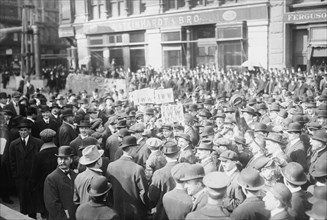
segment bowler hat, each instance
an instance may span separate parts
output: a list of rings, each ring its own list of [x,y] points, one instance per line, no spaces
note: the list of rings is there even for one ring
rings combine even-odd
[[[136,123],[130,127],[129,130],[130,133],[140,133],[144,132],[145,128],[145,126],[141,123]]]
[[[327,134],[325,130],[318,130],[314,132],[312,137],[311,138],[315,140],[317,140],[324,143],[327,143]]]
[[[254,129],[255,132],[264,132],[268,133],[267,125],[262,123],[256,123]]]
[[[179,150],[179,148],[175,142],[171,141],[168,141],[163,144],[162,152],[166,155],[170,155],[178,152]]]
[[[226,174],[223,172],[213,172],[206,174],[204,178],[203,179],[203,184],[207,187],[216,190],[223,189],[227,187],[229,185],[230,181],[230,177]]]
[[[256,114],[255,110],[251,107],[247,107],[242,110],[240,111],[245,112],[247,113],[255,116]]]
[[[20,98],[22,94],[18,91],[16,91],[12,93],[12,98]]]
[[[7,94],[4,92],[0,92],[0,99],[7,99]]]
[[[91,123],[90,125],[89,121],[85,120],[84,120],[80,121],[80,123],[76,126],[79,127],[89,127],[87,128],[91,127]]]
[[[119,147],[122,148],[122,149],[126,147],[137,146],[137,142],[136,137],[132,136],[127,136],[125,137],[124,137],[122,141],[122,145]]]
[[[284,178],[289,182],[295,185],[302,185],[306,183],[307,181],[306,175],[305,175],[304,171],[303,166],[298,163],[294,162],[291,162],[286,165],[286,166],[282,168],[282,172],[281,172]]]
[[[282,145],[284,144],[283,141],[283,136],[279,134],[275,133],[269,133],[267,137],[265,137],[265,139],[271,141]]]
[[[219,160],[224,161],[230,160],[233,161],[238,161],[239,159],[239,158],[236,152],[235,152],[231,150],[227,150],[223,152],[220,155]]]
[[[103,155],[104,151],[102,150],[98,150],[97,146],[95,145],[88,145],[90,146],[86,146],[82,151],[82,156],[79,160],[79,163],[83,165],[86,165],[91,164],[95,162]]]
[[[118,136],[121,138],[123,138],[130,135],[130,132],[127,128],[123,128],[118,131]]]
[[[112,186],[107,180],[104,176],[94,176],[91,181],[90,185],[88,187],[87,191],[89,195],[89,196],[96,197],[101,196],[105,194],[110,190]]]
[[[18,128],[31,128],[32,126],[32,122],[28,119],[22,119],[19,123],[17,127]]]
[[[327,208],[326,210],[327,205],[327,201],[321,200],[314,203],[311,210],[304,212],[310,217],[312,217],[312,219],[320,220],[325,219],[327,219]]]
[[[118,129],[122,128],[126,128],[127,126],[127,121],[125,120],[119,120],[116,126]]]
[[[270,111],[280,111],[280,105],[279,104],[274,102],[274,103],[271,104]]]
[[[290,206],[292,195],[291,191],[282,183],[275,183],[272,188],[269,189],[269,190],[274,196],[277,199],[283,204],[287,206]]]
[[[209,110],[205,109],[201,109],[198,114],[200,116],[209,118],[213,116],[212,115]]]
[[[74,114],[72,110],[73,109],[67,108],[65,108],[65,109],[61,111],[62,115],[62,119],[63,118],[70,116],[74,116]]]
[[[244,188],[251,191],[255,191],[259,190],[264,187],[265,183],[264,179],[261,176],[258,170],[257,170],[253,168],[244,168],[241,172],[237,180],[239,185]]]
[[[294,123],[290,123],[288,126],[287,132],[301,132],[302,128],[301,124],[297,122],[292,122]]]
[[[178,140],[178,138],[182,138],[186,140],[187,141],[191,141],[190,135],[189,135],[185,133],[180,133],[175,136]]]
[[[205,139],[201,141],[198,146],[195,147],[196,149],[201,150],[206,150],[213,151],[213,144],[211,140]]]
[[[181,179],[185,177],[185,171],[190,164],[188,163],[179,163],[177,164],[171,169],[171,173],[172,177],[176,180],[181,181]]]
[[[55,156],[60,157],[70,157],[74,155],[73,152],[72,148],[69,146],[60,146],[58,150],[58,154],[55,154]]]
[[[185,175],[182,179],[181,177],[181,181],[186,181],[196,179],[203,178],[205,176],[205,172],[203,166],[198,164],[190,164],[190,165],[186,167],[184,172],[185,174]]]
[[[313,194],[314,195],[307,200],[312,204],[313,204],[318,201],[321,200],[327,200],[327,186],[325,185],[323,186],[315,186]]]

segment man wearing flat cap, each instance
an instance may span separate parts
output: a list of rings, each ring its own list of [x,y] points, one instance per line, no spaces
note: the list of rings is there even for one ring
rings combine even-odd
[[[113,206],[119,215],[121,219],[128,219],[143,220],[147,218],[147,211],[148,199],[147,195],[148,191],[148,184],[146,179],[145,172],[143,167],[134,162],[132,155],[134,155],[135,151],[137,147],[137,141],[135,137],[131,136],[127,136],[123,138],[122,144],[120,147],[123,151],[123,155],[117,160],[109,164],[107,170],[106,174],[112,185],[113,189]]]
[[[185,168],[185,173],[183,178],[181,178],[181,181],[185,182],[184,186],[187,191],[188,195],[190,195],[192,198],[193,205],[192,210],[193,211],[201,209],[202,207],[206,205],[207,201],[207,196],[205,192],[205,188],[202,181],[205,174],[204,170],[202,166],[198,164],[191,164]]]
[[[165,193],[170,191],[175,188],[175,182],[171,174],[171,169],[179,162],[177,161],[180,152],[178,147],[175,142],[166,142],[163,146],[162,150],[165,156],[167,162],[164,167],[154,172],[151,183],[149,187],[149,198],[152,206],[156,206],[156,212],[154,215],[154,219],[166,219],[167,215],[163,207],[162,198]]]
[[[47,128],[40,133],[41,139],[44,143],[41,147],[40,151],[36,153],[33,163],[31,174],[31,184],[33,197],[36,203],[36,211],[41,214],[42,218],[48,218],[48,213],[45,207],[44,200],[44,194],[43,196],[44,188],[44,182],[46,178],[50,173],[56,169],[57,165],[57,157],[54,155],[58,153],[58,148],[55,144],[54,141],[56,134],[54,130]]]
[[[62,220],[75,219],[75,213],[76,209],[73,201],[74,187],[74,181],[77,175],[74,171],[69,168],[73,160],[73,154],[72,150],[70,146],[62,146],[58,148],[57,160],[58,166],[54,171],[49,174],[45,180],[44,185],[44,202],[49,214],[49,220]]]
[[[103,150],[98,150],[97,146],[95,145],[90,145],[86,147],[85,147],[82,152],[82,157],[80,157],[79,162],[81,165],[85,165],[86,166],[86,170],[78,174],[74,182],[74,202],[76,205],[80,205],[85,203],[89,201],[90,200],[89,196],[87,192],[88,186],[89,186],[92,179],[93,178],[97,176],[102,176],[102,170],[100,169],[102,165],[102,156],[104,152]]]
[[[206,175],[203,179],[203,183],[206,189],[206,193],[208,196],[208,200],[206,205],[200,209],[196,211],[190,213],[186,216],[186,220],[208,219],[209,220],[230,219],[228,211],[222,208],[222,201],[225,196],[227,186],[230,180],[228,176],[221,172],[213,172]]]
[[[257,219],[264,220],[269,220],[270,213],[265,209],[265,205],[261,197],[261,191],[265,184],[263,177],[261,177],[259,172],[253,168],[244,168],[241,172],[238,178],[238,183],[242,188],[243,193],[245,194],[246,198],[231,214],[231,218],[237,220],[253,220]]]
[[[20,206],[20,212],[24,214],[28,214],[31,218],[36,218],[34,203],[34,198],[32,198],[31,191],[28,184],[30,180],[33,161],[37,152],[38,152],[43,144],[41,140],[30,135],[31,131],[31,122],[27,119],[23,119],[18,125],[19,133],[20,137],[14,140],[10,143],[9,150],[9,154],[11,170],[12,176],[16,184]]]
[[[180,179],[184,177],[184,172],[185,168],[190,165],[187,163],[180,163],[176,165],[171,169],[171,174],[176,184],[175,188],[172,190],[164,194],[163,199],[163,206],[168,217],[168,219],[173,220],[181,220],[185,219],[186,215],[192,210],[193,204],[191,196],[188,195],[185,188],[184,187],[184,182]]]
[[[213,144],[211,140],[207,139],[202,139],[199,144],[195,149],[196,149],[196,154],[195,154],[198,159],[203,167],[205,172],[205,174],[207,174],[214,171],[217,171],[217,167],[212,158],[211,154],[213,150]]]

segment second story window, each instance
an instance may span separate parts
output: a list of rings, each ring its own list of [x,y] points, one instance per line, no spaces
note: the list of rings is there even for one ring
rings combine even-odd
[[[109,0],[109,5],[110,17],[118,17],[123,15],[124,13],[125,8],[124,1],[125,0]]]
[[[176,9],[183,8],[185,5],[185,0],[165,0],[164,3],[164,4],[165,11],[174,10],[178,10]]]
[[[89,16],[90,20],[105,19],[106,17],[106,7],[105,0],[89,0],[89,5],[88,3],[89,9]]]

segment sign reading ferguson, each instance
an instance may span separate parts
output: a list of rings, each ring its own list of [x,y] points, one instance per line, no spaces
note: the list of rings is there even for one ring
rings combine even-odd
[[[327,21],[327,11],[325,10],[319,10],[317,11],[312,11],[294,12],[286,13],[284,16],[284,22],[289,23],[298,23],[302,22],[321,21]]]

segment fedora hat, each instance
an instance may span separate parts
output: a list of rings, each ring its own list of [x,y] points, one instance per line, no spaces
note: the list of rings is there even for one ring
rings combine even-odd
[[[256,123],[254,129],[255,132],[264,132],[268,133],[267,125],[262,123]]]
[[[240,111],[245,112],[254,116],[257,115],[254,109],[254,108],[250,107],[247,107],[243,109]]]
[[[196,179],[203,178],[205,176],[205,172],[203,166],[198,164],[191,164],[185,168],[184,173],[184,177],[180,179],[182,180],[180,181],[186,181]]]
[[[327,186],[325,185],[323,186],[315,186],[313,194],[314,195],[307,200],[312,204],[313,204],[318,201],[323,200],[327,200]]]
[[[226,188],[229,185],[230,181],[230,177],[226,174],[223,172],[213,172],[206,174],[204,178],[203,179],[203,184],[207,187],[211,189],[218,190]]]
[[[168,141],[163,144],[162,152],[166,155],[170,155],[178,152],[179,150],[179,148],[175,142],[171,141]]]
[[[298,163],[294,162],[291,162],[286,165],[286,166],[282,168],[282,172],[281,173],[286,180],[291,183],[298,186],[303,185],[307,182],[307,179],[304,170],[303,166]]]
[[[126,128],[127,126],[127,121],[125,120],[119,120],[116,126],[118,129],[122,128]]]
[[[283,141],[283,136],[281,134],[273,133],[269,133],[267,137],[265,137],[265,139],[271,141],[282,145],[284,144]]]
[[[76,126],[79,127],[89,127],[87,128],[91,127],[91,126],[90,122],[86,120],[84,120],[80,121],[80,123]]]
[[[213,151],[213,144],[211,140],[205,139],[201,141],[198,146],[195,147],[196,149],[201,150],[206,150]]]
[[[327,205],[327,201],[321,200],[313,204],[312,209],[308,211],[305,212],[308,216],[313,218],[314,219],[318,220],[327,219],[327,208],[326,210]]]
[[[318,130],[314,132],[312,137],[311,138],[315,140],[317,140],[324,143],[327,143],[327,134],[325,130]]]
[[[82,151],[82,156],[79,160],[79,163],[83,165],[86,165],[91,164],[97,161],[103,155],[104,151],[105,150],[98,150],[97,146],[95,145],[88,145],[90,146],[86,146]]]
[[[185,172],[186,168],[191,164],[188,163],[180,163],[176,164],[176,165],[172,167],[171,172],[172,177],[176,180],[181,181],[182,178],[185,177]]]
[[[69,146],[60,146],[58,150],[58,154],[55,154],[55,156],[60,157],[72,157],[74,155],[73,152],[72,148]]]
[[[61,111],[62,115],[62,119],[63,118],[70,116],[74,116],[74,114],[72,110],[73,109],[67,108],[66,108]]]
[[[42,113],[46,112],[50,112],[51,111],[49,106],[45,105],[41,105],[41,111]]]
[[[122,145],[119,147],[122,148],[122,149],[126,147],[137,146],[138,144],[137,145],[137,141],[136,137],[132,136],[127,136],[125,137],[124,137],[122,141]]]
[[[203,117],[207,117],[208,118],[212,117],[212,115],[209,110],[205,109],[201,109],[198,114],[199,116]]]
[[[32,128],[32,122],[28,119],[22,119],[17,126],[17,128]]]
[[[140,133],[144,132],[145,128],[145,126],[141,123],[136,123],[130,127],[129,130],[130,133]]]
[[[301,132],[302,128],[301,124],[297,122],[292,122],[294,123],[290,123],[288,126],[287,132]]]
[[[88,187],[87,191],[89,195],[89,196],[96,197],[101,196],[105,194],[110,190],[112,186],[107,180],[104,176],[94,176],[91,181],[90,185]]]
[[[237,180],[238,184],[242,187],[248,190],[256,191],[261,189],[265,186],[265,182],[263,178],[260,174],[259,171],[253,168],[246,168],[242,170]]]
[[[175,136],[178,140],[178,138],[182,138],[185,139],[185,140],[190,142],[191,140],[190,135],[189,135],[185,133],[179,133]]]

